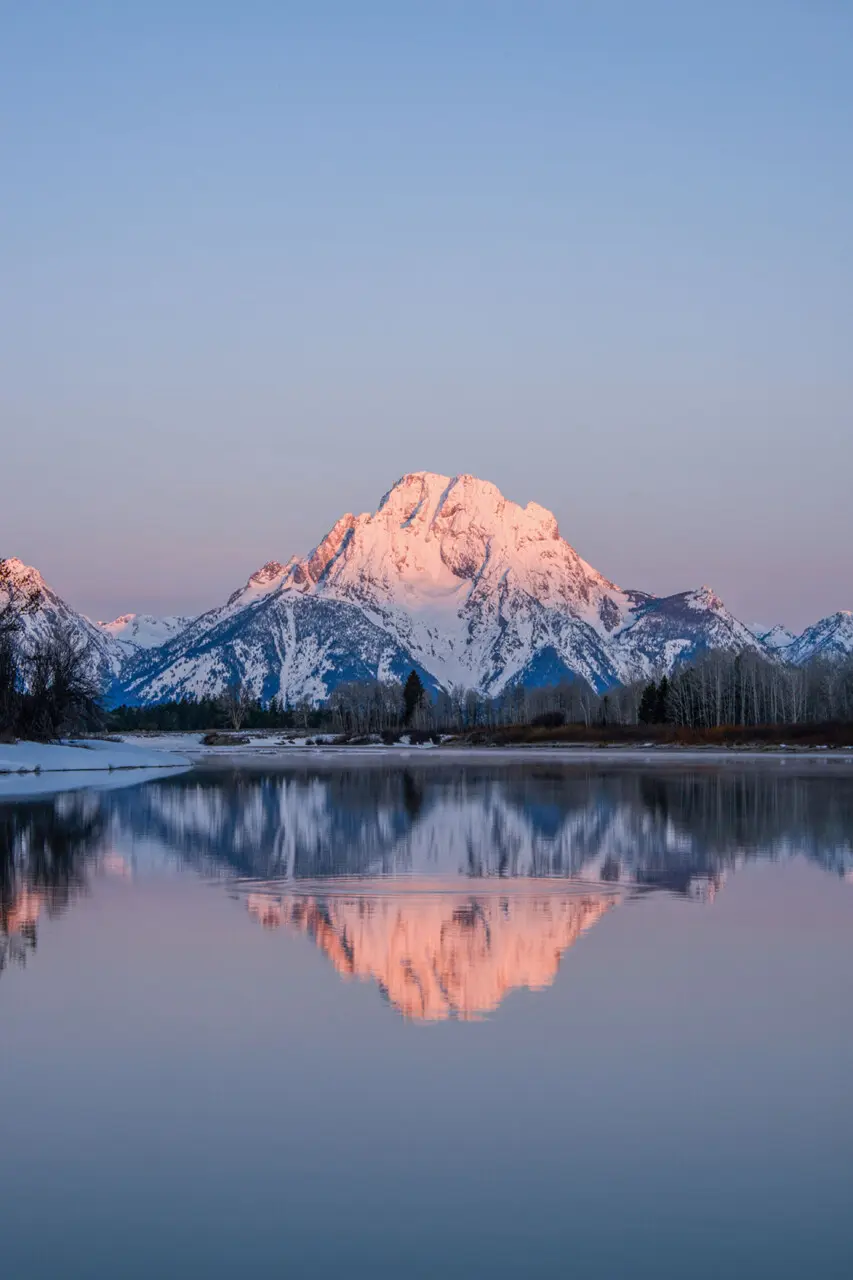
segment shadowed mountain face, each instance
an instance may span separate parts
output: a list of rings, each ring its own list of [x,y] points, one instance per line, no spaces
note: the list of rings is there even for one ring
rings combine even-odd
[[[748,860],[804,856],[835,875],[853,874],[853,777],[814,765],[799,775],[776,768],[735,769],[732,765],[660,770],[541,765],[421,764],[409,768],[320,766],[308,761],[284,770],[204,769],[116,791],[71,793],[43,801],[0,806],[0,968],[35,948],[39,917],[65,909],[95,871],[126,859],[153,857],[224,879],[262,925],[298,932],[314,940],[342,975],[372,980],[399,1013],[418,1019],[472,1019],[492,1010],[514,988],[539,989],[553,982],[565,951],[625,895],[656,889],[711,902],[728,874]]]

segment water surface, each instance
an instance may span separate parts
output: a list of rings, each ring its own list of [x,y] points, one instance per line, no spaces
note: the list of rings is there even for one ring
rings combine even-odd
[[[0,1216],[5,1276],[56,1277],[291,1275],[295,1276],[848,1276],[853,1237],[848,1208],[853,1187],[853,883],[853,780],[840,768],[718,765],[662,769],[521,764],[325,765],[309,761],[296,768],[209,768],[102,791],[85,789],[0,805]]]

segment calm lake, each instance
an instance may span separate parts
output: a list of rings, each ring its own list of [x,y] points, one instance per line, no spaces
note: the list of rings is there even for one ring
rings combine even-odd
[[[110,784],[0,803],[0,1269],[7,1280],[151,1280],[155,1277],[549,1277],[846,1278],[853,1267],[853,767],[813,762],[612,765],[322,759],[308,754],[292,767],[206,766],[160,778],[110,775]]]

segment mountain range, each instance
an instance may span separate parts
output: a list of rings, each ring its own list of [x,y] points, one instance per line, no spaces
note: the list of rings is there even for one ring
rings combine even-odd
[[[708,586],[664,597],[619,587],[585,562],[561,536],[554,515],[533,501],[522,507],[506,499],[494,485],[469,475],[451,477],[419,471],[400,478],[372,514],[344,515],[307,557],[266,563],[222,605],[194,618],[127,614],[110,622],[93,622],[74,610],[47,585],[35,568],[7,559],[0,600],[17,608],[35,596],[38,604],[23,615],[25,642],[59,623],[72,627],[86,643],[110,702],[143,703],[217,694],[238,678],[262,699],[322,701],[341,682],[362,679],[401,680],[414,668],[430,690],[464,688],[495,696],[512,685],[539,686],[580,677],[599,693],[625,681],[652,677],[712,650],[749,651],[799,665],[816,656],[838,657],[853,652],[853,614],[843,611],[823,619],[797,637],[780,626],[767,630],[740,623]]]

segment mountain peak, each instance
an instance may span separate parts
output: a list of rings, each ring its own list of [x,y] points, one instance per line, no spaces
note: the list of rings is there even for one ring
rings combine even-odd
[[[192,618],[184,616],[174,616],[158,617],[146,614],[126,613],[109,622],[99,621],[95,624],[101,632],[131,650],[155,648],[164,643],[188,625]]]
[[[26,564],[17,557],[11,557],[0,560],[0,586],[7,586],[17,590],[46,590],[47,586],[40,572],[34,567]]]
[[[247,586],[266,586],[276,578],[280,578],[285,570],[286,566],[276,560],[272,560],[267,562],[249,578]]]
[[[231,607],[237,605],[246,605],[274,591],[279,588],[295,561],[291,559],[286,565],[276,560],[267,561],[263,566],[250,576],[245,585],[232,593],[227,602],[226,607]]]
[[[466,473],[450,477],[437,473],[423,471],[406,474],[384,495],[374,515],[359,518],[368,521],[378,521],[382,516],[389,528],[394,523],[415,533],[420,529],[428,536],[457,537],[474,532],[485,537],[505,544],[559,540],[558,523],[552,512],[532,501],[524,507],[506,498],[495,484]]]
[[[765,625],[757,624],[750,628],[768,649],[775,651],[782,651],[795,640],[794,634],[782,624],[776,624],[770,628]]]
[[[428,471],[417,471],[403,475],[382,498],[375,514],[401,515],[401,524],[409,524],[422,510],[430,510],[430,522],[441,517],[447,518],[449,513],[467,512],[472,516],[486,517],[489,524],[509,513],[510,517],[523,513],[532,524],[545,526],[548,537],[558,537],[557,522],[552,512],[532,501],[523,507],[506,498],[496,484],[467,473],[460,473],[452,477]]]
[[[453,477],[428,471],[407,472],[386,492],[374,513],[344,514],[305,559],[292,562],[263,589],[355,604],[410,654],[413,660],[445,686],[498,687],[521,675],[538,645],[574,648],[565,628],[581,627],[575,641],[583,656],[583,675],[596,683],[614,678],[609,659],[591,655],[599,647],[601,631],[609,635],[629,622],[635,601],[585,563],[561,536],[554,514],[533,501],[523,507],[505,497],[495,484],[463,472]],[[258,589],[238,592],[228,604],[235,609],[255,598]]]
[[[685,597],[691,608],[702,609],[709,609],[716,612],[725,609],[724,603],[711,586],[704,584],[700,587],[685,593]]]
[[[786,652],[792,662],[803,663],[818,657],[832,659],[844,657],[853,652],[853,614],[849,611],[837,611],[819,620],[793,640]]]

